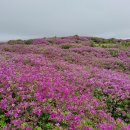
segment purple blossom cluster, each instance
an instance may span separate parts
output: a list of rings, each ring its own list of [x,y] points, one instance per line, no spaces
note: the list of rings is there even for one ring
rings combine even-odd
[[[72,41],[69,39],[63,39],[59,38],[55,40],[55,43],[58,44],[68,43]]]
[[[18,129],[23,130],[48,130],[52,129],[57,130],[103,130],[130,130],[130,125],[130,76],[129,62],[130,60],[130,48],[124,49],[118,48],[118,55],[113,55],[115,52],[110,53],[110,49],[106,48],[102,48],[90,47],[89,44],[82,44],[82,42],[88,43],[88,39],[85,37],[74,36],[72,37],[58,38],[54,40],[52,44],[47,44],[50,39],[39,39],[33,40],[33,44],[29,45],[11,44],[4,44],[0,45],[0,129],[5,130],[14,130]],[[79,44],[81,46],[65,49],[61,48],[61,44],[68,45],[73,43],[78,40],[75,44]],[[109,66],[109,69],[103,64],[108,65],[117,61],[121,61],[118,67]],[[125,66],[125,70],[121,69]]]
[[[35,39],[33,40],[33,44],[47,44],[49,42],[44,38],[38,38],[40,39]]]

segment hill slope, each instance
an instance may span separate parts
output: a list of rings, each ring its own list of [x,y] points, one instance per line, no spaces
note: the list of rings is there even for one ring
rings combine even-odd
[[[14,128],[30,130],[34,129],[39,130],[43,129],[46,130],[53,129],[57,130],[66,129],[76,130],[74,129],[89,130],[97,129],[104,130],[126,130],[130,129],[130,56],[130,40],[112,39],[107,39],[91,37],[87,37],[71,36],[72,37],[52,38],[45,38],[26,40],[12,40],[7,43],[0,45],[0,128],[3,129],[8,130],[8,128]]]

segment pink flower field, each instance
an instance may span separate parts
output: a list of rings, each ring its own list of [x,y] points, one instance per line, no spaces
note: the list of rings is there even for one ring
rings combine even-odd
[[[27,40],[11,40],[6,43],[0,44],[0,130],[130,130],[130,40],[113,39],[107,39],[91,37],[82,37],[75,35],[76,36],[64,37],[43,38]]]

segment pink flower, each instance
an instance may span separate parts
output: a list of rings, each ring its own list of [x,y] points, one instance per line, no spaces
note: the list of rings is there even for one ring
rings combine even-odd
[[[56,114],[54,113],[53,114],[52,112],[51,117],[53,120],[56,116]]]
[[[56,123],[55,126],[59,127],[61,125],[58,123]]]
[[[76,115],[74,118],[75,119],[73,120],[80,121],[80,116]]]
[[[16,126],[20,126],[22,122],[21,120],[13,120],[12,123]]]
[[[101,123],[97,126],[101,129],[99,130],[113,130],[113,126],[107,123],[101,124]]]
[[[129,124],[122,129],[123,130],[130,130],[130,124]]]
[[[1,100],[0,104],[1,108],[6,109],[7,107],[7,99],[2,99],[4,100]]]
[[[28,127],[24,130],[32,130],[32,127]]]

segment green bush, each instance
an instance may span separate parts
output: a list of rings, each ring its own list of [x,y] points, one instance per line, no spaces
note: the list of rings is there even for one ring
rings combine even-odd
[[[64,49],[68,49],[72,47],[71,45],[62,45],[61,48]]]
[[[94,37],[90,39],[92,42],[97,43],[103,43],[104,42],[102,38],[101,38]]]
[[[38,121],[37,125],[39,129],[40,130],[40,128],[45,130],[49,130],[53,129],[56,123],[59,123],[61,127],[65,128],[69,128],[69,125],[63,122],[56,122],[52,120],[50,120],[50,114],[49,113],[45,113],[43,112],[39,118]]]
[[[33,40],[31,39],[30,40],[26,40],[25,43],[25,44],[29,45],[32,44]]]
[[[120,68],[119,69],[124,71],[127,70],[126,64],[125,66],[124,63],[123,63],[119,61],[115,61],[114,65],[116,65]]]
[[[0,129],[2,129],[6,124],[7,123],[9,122],[9,118],[4,115],[4,111],[0,108]]]
[[[112,48],[116,43],[116,42],[114,38],[110,39],[106,39],[102,38],[92,37],[94,38],[90,38],[91,44],[90,46],[93,47],[97,47],[108,48]]]
[[[43,129],[46,130],[52,129],[53,127],[53,122],[49,120],[50,116],[50,114],[48,113],[42,113],[38,120],[38,121],[37,125]]]
[[[8,41],[8,44],[13,44],[11,45],[16,44],[25,44],[25,41],[20,39],[16,40],[12,40]]]
[[[89,45],[92,47],[98,47],[100,45],[96,45],[94,42]]]
[[[118,50],[108,50],[111,56],[116,57],[119,55],[119,54]]]
[[[32,39],[27,40],[23,40],[19,39],[17,40],[12,40],[8,41],[8,44],[13,44],[11,45],[16,44],[27,44],[28,45],[32,44]]]
[[[127,47],[125,48],[130,47],[130,42],[121,42],[121,46],[123,47]]]
[[[114,40],[112,39],[107,39],[95,37],[94,37],[90,39],[92,42],[96,43],[100,44],[98,43],[102,43],[109,44],[114,43]]]

